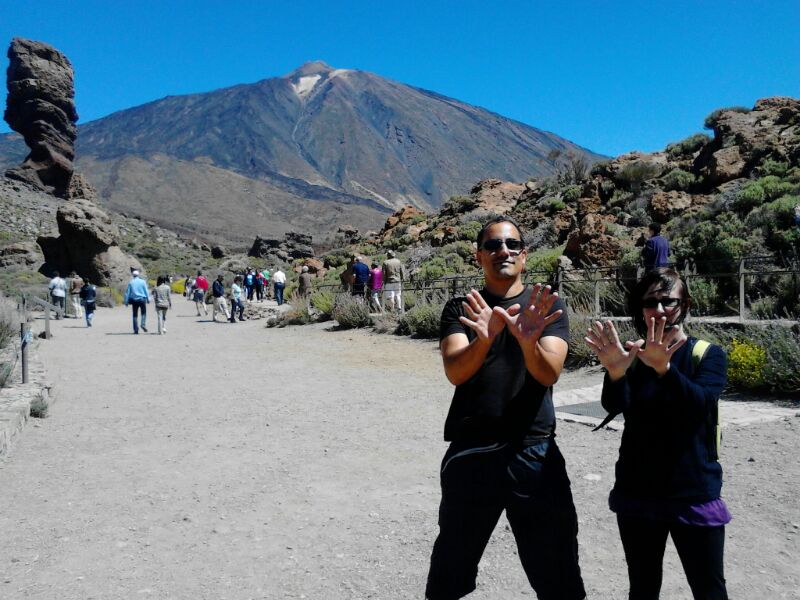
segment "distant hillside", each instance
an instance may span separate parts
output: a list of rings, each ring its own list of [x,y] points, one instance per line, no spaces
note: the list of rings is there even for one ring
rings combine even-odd
[[[319,62],[306,64],[288,75],[202,94],[171,97],[120,112],[79,127],[77,169],[85,173],[108,205],[182,228],[197,223],[227,239],[235,233],[248,238],[254,231],[273,235],[291,229],[319,234],[346,222],[363,230],[380,226],[391,211],[407,203],[426,210],[437,209],[449,196],[465,192],[471,182],[489,177],[516,181],[554,173],[560,167],[556,155],[576,154],[592,162],[602,158],[559,137],[462,102],[361,71],[335,69]],[[0,162],[9,166],[26,153],[18,139],[0,138]]]

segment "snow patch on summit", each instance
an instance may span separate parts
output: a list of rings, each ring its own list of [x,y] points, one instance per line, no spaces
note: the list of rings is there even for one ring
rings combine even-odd
[[[306,76],[300,78],[291,84],[296,94],[303,99],[315,86],[322,77],[318,74],[314,75]]]

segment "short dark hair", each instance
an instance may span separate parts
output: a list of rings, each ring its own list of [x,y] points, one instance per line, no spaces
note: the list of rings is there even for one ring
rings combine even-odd
[[[647,324],[644,319],[642,301],[644,296],[652,286],[657,285],[657,290],[669,293],[679,283],[682,291],[679,305],[681,312],[676,324],[682,323],[686,316],[691,305],[691,296],[687,283],[676,270],[668,267],[660,267],[646,273],[636,284],[630,294],[628,301],[628,309],[636,330],[641,336],[647,333]]]
[[[524,242],[524,238],[522,229],[518,222],[512,217],[504,215],[498,215],[491,218],[483,224],[477,235],[477,245],[480,250],[483,239],[488,228],[496,224],[506,222],[511,224],[519,231],[520,239]]]
[[[655,235],[660,235],[662,229],[660,224],[655,222],[653,222],[649,224],[648,229],[654,232]]]

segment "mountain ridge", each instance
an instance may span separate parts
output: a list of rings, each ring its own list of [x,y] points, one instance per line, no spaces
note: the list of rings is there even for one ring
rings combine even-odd
[[[136,156],[146,161],[169,156],[185,191],[177,200],[184,208],[169,207],[176,226],[194,213],[212,215],[214,198],[199,204],[194,199],[204,193],[186,184],[196,165],[208,165],[260,182],[260,203],[271,207],[256,226],[262,233],[273,235],[285,232],[269,223],[268,212],[285,213],[292,229],[303,230],[308,212],[331,212],[330,220],[317,218],[313,235],[329,232],[337,224],[334,206],[359,204],[364,214],[352,215],[349,223],[361,229],[377,229],[391,212],[407,203],[424,210],[435,210],[449,197],[464,192],[474,181],[492,177],[513,181],[555,173],[560,166],[550,158],[552,150],[579,155],[592,162],[602,157],[550,133],[441,94],[354,69],[336,69],[321,61],[310,61],[285,75],[200,93],[171,96],[122,110],[79,127],[76,163],[109,204],[149,218],[155,217],[152,200],[136,190],[159,187],[147,179],[158,169],[139,169],[127,176],[142,180],[122,189],[113,175],[135,163],[123,159]],[[248,201],[235,191],[216,201],[229,205]],[[0,158],[8,156],[9,144],[7,136],[0,140]],[[239,224],[229,221],[219,228],[222,232]]]

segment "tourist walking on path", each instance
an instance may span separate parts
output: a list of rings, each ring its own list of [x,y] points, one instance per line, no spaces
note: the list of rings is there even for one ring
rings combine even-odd
[[[628,568],[631,600],[658,598],[662,581],[662,565],[667,537],[671,535],[695,599],[712,600],[727,599],[723,565],[724,531],[731,516],[721,496],[722,469],[718,459],[718,399],[726,384],[726,355],[720,347],[687,335],[683,325],[691,303],[688,285],[674,269],[662,268],[647,273],[635,286],[629,298],[629,311],[640,339],[622,342],[612,321],[595,322],[585,339],[606,370],[602,393],[602,405],[611,415],[624,414],[625,424],[616,470],[616,479],[608,504],[615,513]]]
[[[238,308],[239,313],[238,317],[239,321],[244,321],[243,313],[245,307],[243,297],[243,291],[241,286],[242,282],[242,277],[238,275],[234,277],[234,278],[231,288],[231,307],[229,319],[231,323],[236,323],[236,312]]]
[[[84,311],[87,327],[92,327],[93,317],[96,307],[96,287],[90,283],[89,279],[87,277],[79,293],[80,298]]]
[[[261,273],[264,279],[264,294],[265,298],[271,298],[271,285],[270,280],[271,274],[268,268],[264,268]]]
[[[262,302],[264,295],[264,286],[265,282],[264,275],[260,272],[256,272],[255,276],[255,280],[254,287],[255,285],[256,298],[258,302]]]
[[[64,279],[60,277],[59,271],[54,271],[53,276],[49,283],[48,287],[52,304],[60,309],[65,315],[65,301],[67,285]],[[62,314],[56,311],[56,319],[60,319]]]
[[[222,312],[228,321],[231,318],[227,303],[225,296],[224,276],[220,273],[213,283],[212,288],[213,305],[212,308],[212,321],[216,322],[216,316],[217,312]]]
[[[166,334],[166,319],[168,309],[172,308],[171,297],[171,288],[168,276],[158,276],[157,285],[153,292],[155,305],[158,318],[158,331],[159,335]]]
[[[255,271],[252,269],[247,269],[244,279],[244,284],[246,295],[248,301],[252,301],[255,288]]]
[[[383,272],[384,310],[395,310],[401,313],[403,312],[402,290],[402,284],[406,277],[406,272],[404,266],[398,258],[393,250],[388,250],[387,255],[388,259],[383,264],[382,268]]]
[[[313,278],[309,271],[309,266],[304,265],[299,276],[298,293],[301,298],[308,298],[311,296],[313,289]]]
[[[669,266],[670,249],[668,241],[661,235],[661,225],[654,222],[649,225],[648,229],[650,236],[642,250],[642,254],[643,264],[645,271],[650,271],[656,268]]]
[[[202,274],[202,272],[198,271],[197,276],[195,280],[193,292],[193,298],[197,311],[197,317],[201,316],[200,313],[202,307],[204,315],[207,316],[208,312],[205,301],[205,298],[209,288],[209,282]]]
[[[475,589],[478,564],[496,523],[504,509],[516,540],[520,561],[538,599],[583,600],[585,592],[578,562],[578,524],[565,463],[555,441],[555,415],[551,389],[561,373],[568,349],[569,329],[564,302],[545,285],[525,286],[521,280],[527,255],[519,226],[508,216],[490,219],[479,232],[476,258],[486,278],[483,291],[470,290],[467,296],[450,300],[443,310],[440,329],[440,347],[446,376],[456,387],[444,428],[444,438],[451,443],[440,465],[442,497],[439,513],[439,532],[432,553],[425,597],[431,600],[462,598]]]
[[[133,270],[131,279],[126,289],[122,303],[126,306],[130,305],[132,308],[132,317],[134,334],[138,334],[140,326],[143,332],[147,333],[146,322],[146,317],[147,305],[150,301],[147,284],[144,280],[140,278],[140,274],[138,270]],[[139,312],[141,315],[140,322],[137,320]]]
[[[284,292],[286,281],[286,276],[279,266],[277,267],[272,274],[272,279],[274,287],[276,301],[279,307],[284,303]]]
[[[370,274],[369,268],[365,263],[362,257],[357,256],[353,266],[352,289],[352,296],[357,297],[364,298],[366,286],[369,280]]]
[[[194,278],[188,275],[184,283],[184,290],[183,294],[188,300],[192,300],[192,294],[195,282]]]
[[[83,318],[83,311],[81,303],[80,292],[85,281],[74,271],[70,274],[70,279],[69,283],[70,287],[69,293],[75,319],[76,318]]]
[[[382,290],[383,280],[383,272],[380,266],[375,261],[371,265],[368,285],[371,303],[378,312],[383,312],[383,311],[380,301],[380,295]]]

